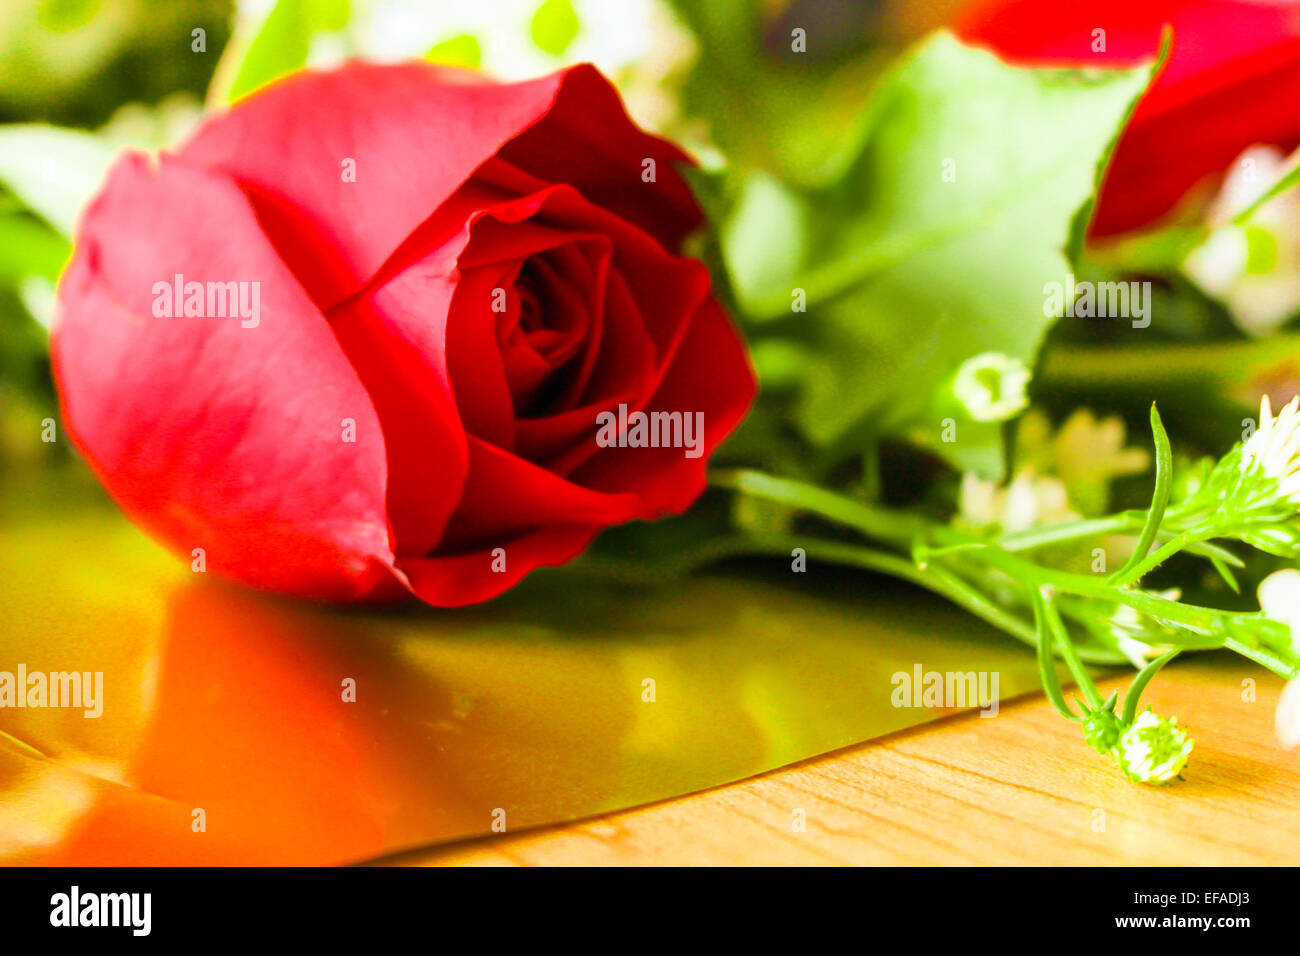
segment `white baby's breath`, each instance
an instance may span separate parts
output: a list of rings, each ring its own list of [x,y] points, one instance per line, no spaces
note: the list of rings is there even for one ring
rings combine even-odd
[[[1258,468],[1264,476],[1278,483],[1277,497],[1300,505],[1300,395],[1295,397],[1274,417],[1269,399],[1266,394],[1261,400],[1259,427],[1244,445],[1240,466],[1243,476]]]
[[[953,392],[966,411],[975,421],[992,422],[1007,420],[1022,411],[1028,404],[1026,389],[1030,379],[1030,372],[1023,362],[1017,358],[998,352],[985,352],[966,360],[959,368],[953,382]]]
[[[1193,748],[1193,741],[1179,725],[1177,719],[1162,719],[1148,708],[1140,714],[1124,732],[1117,747],[1117,755],[1122,768],[1132,778],[1141,782],[1156,784],[1168,783],[1180,774],[1186,765]]]
[[[1279,699],[1275,715],[1275,734],[1281,746],[1287,749],[1293,749],[1300,746],[1300,679],[1293,679],[1285,685]]]

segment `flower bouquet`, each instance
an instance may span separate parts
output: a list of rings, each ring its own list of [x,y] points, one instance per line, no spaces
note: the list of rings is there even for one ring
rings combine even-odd
[[[1063,719],[1124,778],[1158,786],[1195,773],[1194,728],[1142,705],[1143,692],[1180,653],[1228,650],[1289,681],[1276,714],[1280,742],[1300,744],[1300,406],[1294,329],[1300,294],[1300,22],[1292,5],[1248,2],[1093,3],[1078,9],[1043,0],[991,0],[970,5],[654,2],[468,4],[437,14],[398,3],[277,2],[270,9],[165,27],[168,55],[199,71],[172,79],[173,97],[129,109],[86,84],[13,106],[0,133],[0,270],[11,337],[4,456],[16,488],[90,472],[133,523],[179,558],[181,572],[236,581],[235,604],[269,591],[328,631],[374,614],[378,632],[409,615],[442,627],[466,606],[509,604],[521,627],[543,627],[557,605],[580,610],[595,633],[617,620],[598,588],[650,589],[655,609],[689,604],[692,582],[743,572],[800,594],[805,617],[827,607],[811,579],[830,576],[851,592],[899,579],[923,615],[959,610],[1003,633]],[[741,602],[754,623],[781,613],[760,588]],[[1135,671],[1123,694],[1097,690],[1103,667]],[[0,707],[30,706],[27,684],[0,682]],[[722,619],[707,597],[682,614],[706,630]],[[889,681],[860,689],[865,698],[912,695]],[[694,777],[637,796],[680,792],[721,778]],[[863,737],[861,731],[803,746],[805,756]],[[786,717],[774,736],[798,736]]]

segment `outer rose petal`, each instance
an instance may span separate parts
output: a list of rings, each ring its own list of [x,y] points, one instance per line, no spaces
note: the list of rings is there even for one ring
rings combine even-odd
[[[1300,100],[1300,6],[1251,0],[1168,0],[1143,3],[1130,0],[1100,0],[1086,4],[1044,0],[986,0],[967,9],[954,26],[965,40],[988,46],[1010,60],[1033,65],[1128,65],[1156,55],[1165,23],[1174,27],[1173,48],[1163,73],[1141,101],[1116,150],[1090,231],[1103,236],[1143,226],[1167,213],[1201,179],[1221,174],[1248,146],[1267,142],[1289,150],[1300,143],[1300,112],[1292,107]],[[1093,29],[1105,29],[1106,50],[1093,52]]]
[[[306,596],[341,599],[398,591],[385,508],[386,455],[375,410],[324,319],[271,248],[242,192],[224,177],[164,158],[156,171],[143,156],[129,155],[114,166],[104,190],[83,218],[75,256],[60,286],[60,314],[51,345],[66,426],[102,481],[130,516],[184,554],[203,547],[208,568],[258,586]],[[260,324],[243,329],[240,318],[154,317],[154,282],[170,282],[177,272],[188,281],[260,282]],[[356,422],[356,443],[342,442],[342,421]]]
[[[649,517],[682,512],[704,491],[706,462],[712,451],[741,421],[755,397],[756,383],[744,345],[716,301],[705,299],[679,343],[652,398],[643,405],[647,411],[703,412],[704,418],[704,452],[700,458],[686,458],[681,448],[608,449],[591,458],[572,478],[586,486],[603,491],[626,488],[635,491]]]
[[[438,606],[458,606],[483,601],[502,593],[535,568],[561,564],[580,553],[603,527],[649,516],[635,493],[605,493],[588,490],[512,454],[470,437],[471,466],[464,497],[448,531],[444,552],[424,558],[402,560],[401,565],[418,597]],[[499,546],[506,550],[505,572],[492,571],[493,550]]]
[[[586,64],[522,84],[496,84],[472,73],[420,64],[388,66],[354,63],[330,73],[304,72],[274,84],[203,127],[180,154],[189,162],[221,168],[247,189],[270,237],[316,302],[326,309],[358,291],[397,247],[481,165],[517,136],[506,153],[544,178],[571,183],[674,246],[699,221],[699,212],[684,181],[670,167],[685,157],[674,146],[639,130],[627,117],[607,80]],[[652,205],[628,190],[628,183],[639,183],[643,158],[655,159],[659,199]],[[355,160],[355,182],[344,181],[342,162]]]
[[[488,600],[503,593],[536,568],[561,565],[583,552],[603,528],[594,526],[546,529],[527,534],[508,542],[506,570],[499,573],[489,571],[494,557],[488,548],[458,555],[433,557],[405,562],[404,569],[416,594],[429,604],[444,607],[459,607]]]

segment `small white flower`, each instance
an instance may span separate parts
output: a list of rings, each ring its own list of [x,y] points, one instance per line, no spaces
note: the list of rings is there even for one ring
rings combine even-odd
[[[1300,196],[1293,190],[1281,193],[1254,212],[1247,223],[1236,225],[1233,218],[1245,210],[1300,162],[1300,152],[1288,158],[1271,146],[1255,146],[1246,151],[1233,165],[1221,191],[1209,210],[1206,222],[1211,231],[1207,239],[1188,256],[1183,265],[1184,272],[1207,294],[1223,303],[1245,333],[1260,336],[1271,334],[1300,308],[1300,238],[1295,227],[1300,220]]]
[[[1240,466],[1243,475],[1258,467],[1265,476],[1279,482],[1278,497],[1300,504],[1300,395],[1296,396],[1274,417],[1268,396],[1264,395],[1261,400],[1259,427],[1246,443],[1243,449]]]
[[[1300,570],[1293,568],[1286,568],[1269,574],[1259,585],[1257,593],[1261,609],[1269,618],[1288,625],[1294,634],[1300,633]]]
[[[1030,377],[1030,372],[1023,362],[1018,359],[999,352],[986,352],[966,360],[957,371],[952,388],[954,394],[973,420],[984,422],[1006,421],[1025,408],[1028,402],[1026,390]]]
[[[1164,720],[1148,708],[1140,714],[1122,735],[1116,750],[1121,767],[1130,777],[1140,782],[1156,784],[1168,783],[1183,770],[1193,749],[1193,741],[1179,725],[1176,718]]]
[[[1038,525],[1075,519],[1080,516],[1070,509],[1065,485],[1056,477],[1039,475],[1031,465],[1018,472],[1008,486],[1002,488],[969,472],[963,475],[959,499],[959,512],[964,521],[974,527],[998,526],[1007,533],[1022,531]]]
[[[1300,679],[1293,679],[1286,684],[1280,696],[1275,714],[1275,732],[1280,745],[1286,749],[1293,749],[1300,745]]]
[[[1291,631],[1293,649],[1300,646],[1300,570],[1289,568],[1273,572],[1261,582],[1257,591],[1261,609],[1269,618],[1287,625]],[[1284,688],[1278,702],[1275,714],[1275,730],[1278,741],[1286,750],[1300,746],[1300,678],[1289,682]]]

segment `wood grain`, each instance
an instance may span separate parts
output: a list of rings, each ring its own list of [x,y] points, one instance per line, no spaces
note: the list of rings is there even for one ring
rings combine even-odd
[[[960,715],[714,790],[592,820],[519,834],[505,834],[412,855],[405,861],[425,865],[564,865],[1121,864],[1236,865],[1300,863],[1300,752],[1282,751],[1275,742],[1272,715],[1283,682],[1239,659],[1219,655],[1177,662],[1158,677],[1142,699],[1164,716],[1176,716],[1192,730],[1197,744],[1184,779],[1164,788],[1130,784],[1102,757],[1083,744],[1078,727],[1061,719],[1040,695],[1005,704],[997,718]],[[1101,682],[1106,691],[1126,685],[1128,675]],[[805,815],[802,833],[793,826],[798,809]],[[1254,701],[1244,681],[1255,681]]]

